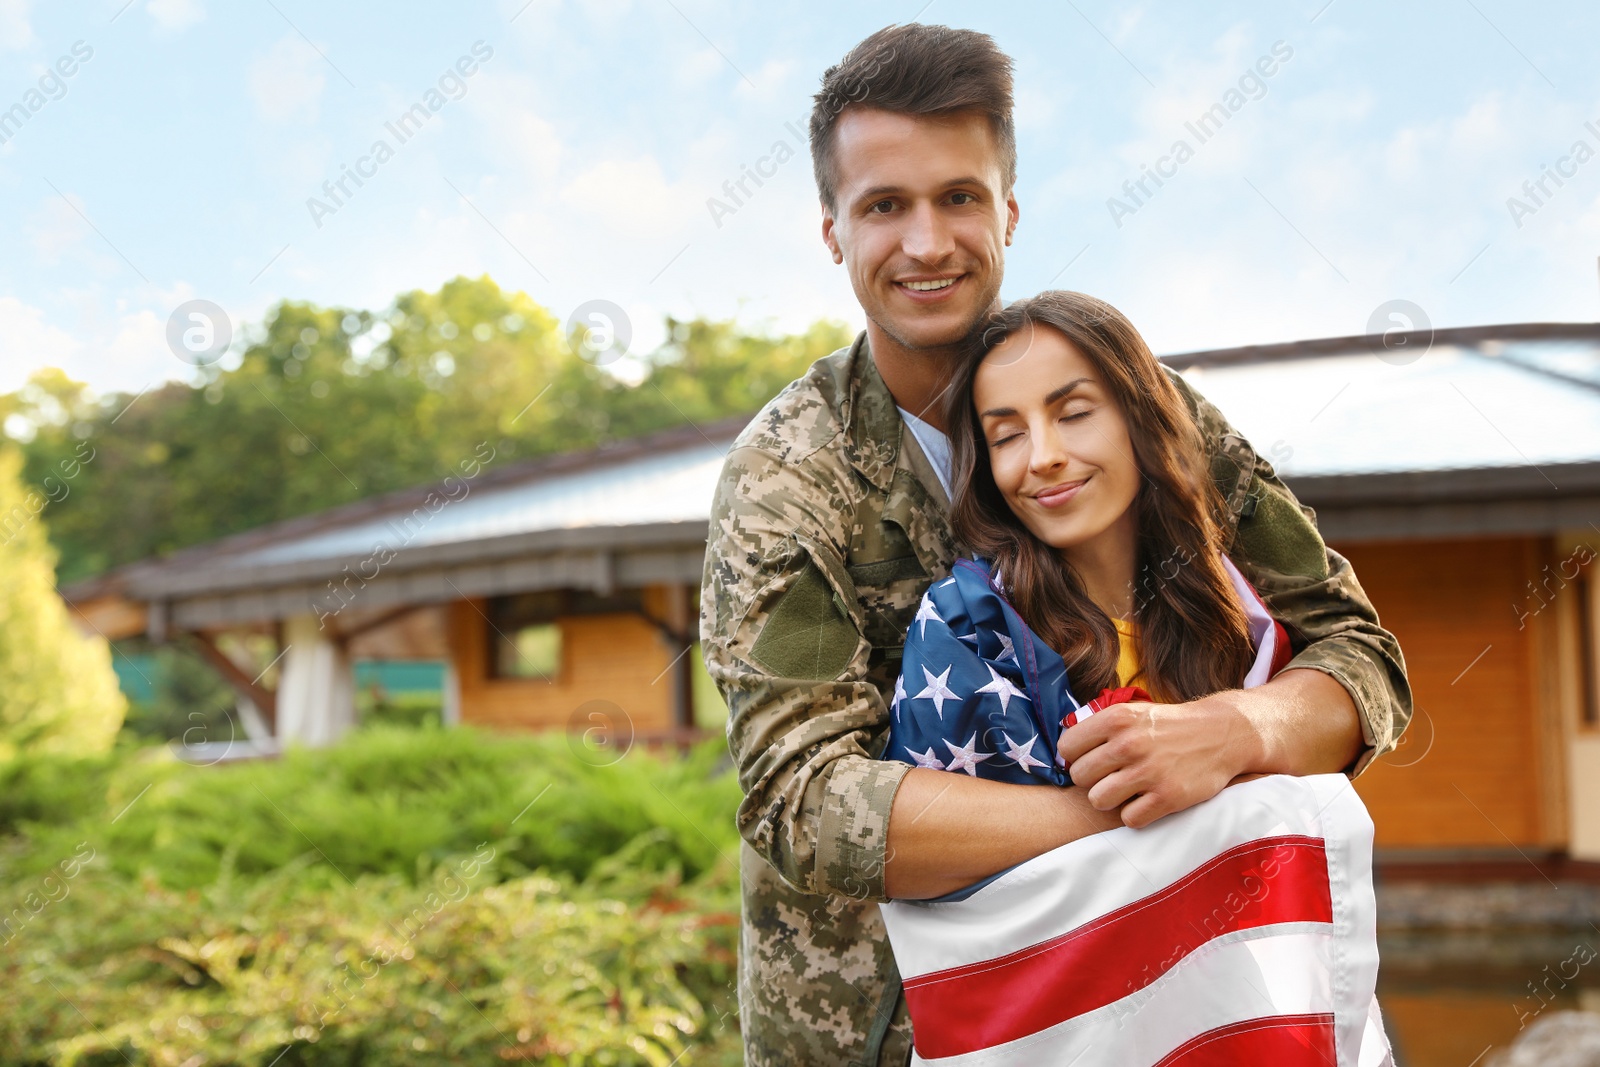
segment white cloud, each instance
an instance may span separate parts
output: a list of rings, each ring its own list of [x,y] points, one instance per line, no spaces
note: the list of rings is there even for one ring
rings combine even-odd
[[[326,84],[325,62],[312,46],[295,34],[287,34],[276,42],[269,51],[250,65],[248,76],[250,93],[259,113],[268,121],[281,122],[298,117],[316,119],[318,112],[318,104]]]
[[[563,146],[554,126],[541,115],[541,94],[533,79],[523,74],[501,70],[481,88],[469,92],[463,104],[479,123],[482,134],[480,139],[486,149],[519,172],[538,180],[550,179],[557,174],[563,159]]]
[[[562,201],[590,214],[618,235],[634,238],[654,238],[680,231],[693,216],[697,207],[696,194],[683,183],[669,183],[655,157],[647,156],[633,159],[604,160],[578,174],[561,190]]]
[[[60,261],[63,251],[82,242],[89,231],[78,214],[61,197],[51,197],[42,201],[38,209],[31,214],[25,226],[33,246],[43,262],[52,265]]]
[[[0,296],[0,347],[8,356],[0,365],[0,392],[11,392],[25,384],[27,376],[34,370],[46,366],[66,366],[82,349],[81,342],[65,331],[47,322],[43,311],[10,296]]]
[[[204,19],[206,14],[202,0],[149,0],[146,9],[149,15],[164,29],[170,31],[178,31]]]
[[[15,50],[25,49],[33,45],[36,40],[29,17],[31,0],[0,0],[0,48]]]

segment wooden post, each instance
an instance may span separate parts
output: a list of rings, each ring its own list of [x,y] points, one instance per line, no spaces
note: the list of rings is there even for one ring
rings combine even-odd
[[[686,734],[695,728],[692,651],[697,629],[693,611],[693,588],[687,584],[675,583],[667,586],[668,624],[676,642],[674,667],[674,727]]]
[[[194,631],[189,635],[198,651],[224,678],[239,694],[252,702],[260,712],[271,734],[277,736],[277,701],[275,692],[266,688],[253,679],[218,646],[210,635],[201,631]]]

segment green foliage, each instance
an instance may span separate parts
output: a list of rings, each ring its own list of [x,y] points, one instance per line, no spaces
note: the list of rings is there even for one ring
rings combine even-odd
[[[149,741],[196,739],[225,740],[244,732],[233,723],[236,695],[220,675],[185,642],[171,642],[155,645],[140,637],[115,643],[114,652],[138,674],[138,678],[151,693],[147,700],[130,699],[123,730],[125,738]]]
[[[736,1064],[740,1059],[733,985],[738,913],[733,814],[740,793],[717,742],[671,761],[634,750],[612,767],[592,767],[560,737],[490,738],[467,731],[371,730],[356,733],[336,747],[243,765],[194,768],[133,751],[89,761],[42,755],[0,765],[0,986],[9,992],[0,1016],[0,1064],[234,1065],[406,1063]]]
[[[110,649],[103,639],[82,637],[76,630],[54,588],[54,553],[48,543],[40,515],[49,496],[25,489],[19,477],[22,460],[15,448],[0,447],[0,596],[0,760],[18,751],[96,752],[108,749],[121,725],[125,707],[110,660]]]
[[[311,511],[442,478],[485,442],[496,451],[491,468],[513,460],[577,449],[682,423],[753,411],[815,360],[850,340],[842,325],[822,322],[795,337],[752,336],[728,322],[668,322],[670,342],[620,374],[589,363],[551,314],[520,293],[503,293],[490,279],[456,278],[435,293],[405,292],[385,311],[348,310],[284,301],[270,311],[264,324],[244,331],[250,342],[235,368],[204,368],[193,384],[170,383],[136,398],[119,394],[99,399],[57,370],[41,371],[19,392],[0,396],[0,422],[15,414],[33,433],[25,445],[29,483],[60,483],[49,509],[64,581]],[[65,476],[62,467],[87,447],[95,457]]]
[[[106,765],[46,756],[0,766],[0,784],[7,787],[0,830],[20,832],[30,840],[29,856],[17,859],[18,869],[37,875],[85,838],[102,843],[107,865],[125,877],[149,876],[172,888],[212,884],[227,866],[238,876],[256,877],[306,859],[305,877],[329,882],[368,873],[415,879],[421,865],[493,841],[507,870],[526,872],[539,869],[585,879],[600,862],[646,834],[655,834],[638,863],[693,878],[713,868],[721,855],[735,855],[738,841],[729,813],[738,805],[739,789],[733,774],[711,775],[726,750],[720,741],[705,742],[684,760],[663,761],[635,751],[610,766],[593,766],[569,747],[568,734],[489,736],[467,729],[373,727],[330,749],[294,749],[280,759],[195,768],[158,749],[146,750]],[[51,804],[50,794],[75,775],[103,780],[95,805],[85,808],[85,787],[68,792],[71,803]]]

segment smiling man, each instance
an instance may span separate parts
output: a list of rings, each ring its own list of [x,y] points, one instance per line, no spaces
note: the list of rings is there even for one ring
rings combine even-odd
[[[730,450],[713,507],[702,597],[702,639],[707,666],[729,705],[728,737],[745,795],[739,814],[743,903],[739,994],[747,1064],[906,1064],[911,1053],[910,1024],[877,901],[939,896],[1095,831],[1147,822],[1206,800],[1242,773],[1358,772],[1394,744],[1411,713],[1402,657],[1343,558],[1325,547],[1308,513],[1219,413],[1174,375],[1210,451],[1234,560],[1290,632],[1297,657],[1270,684],[1178,705],[1116,705],[1063,735],[1076,786],[1047,791],[881,760],[892,705],[913,698],[894,691],[905,635],[927,585],[945,576],[960,551],[947,525],[949,449],[937,408],[965,338],[998,304],[1005,254],[1019,222],[1010,61],[985,34],[915,23],[874,33],[824,75],[809,129],[826,247],[847,270],[869,324],[852,346],[826,357],[764,407]]]

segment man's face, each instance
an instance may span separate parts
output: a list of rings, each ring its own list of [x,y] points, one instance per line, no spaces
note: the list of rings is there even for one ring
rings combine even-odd
[[[996,302],[1003,275],[1003,255],[1019,215],[1016,200],[1003,189],[1002,171],[992,131],[982,114],[965,113],[939,118],[918,117],[855,106],[845,111],[836,126],[837,208],[824,207],[823,236],[836,261],[847,265],[854,291],[869,319],[889,337],[910,350],[957,344]]]

